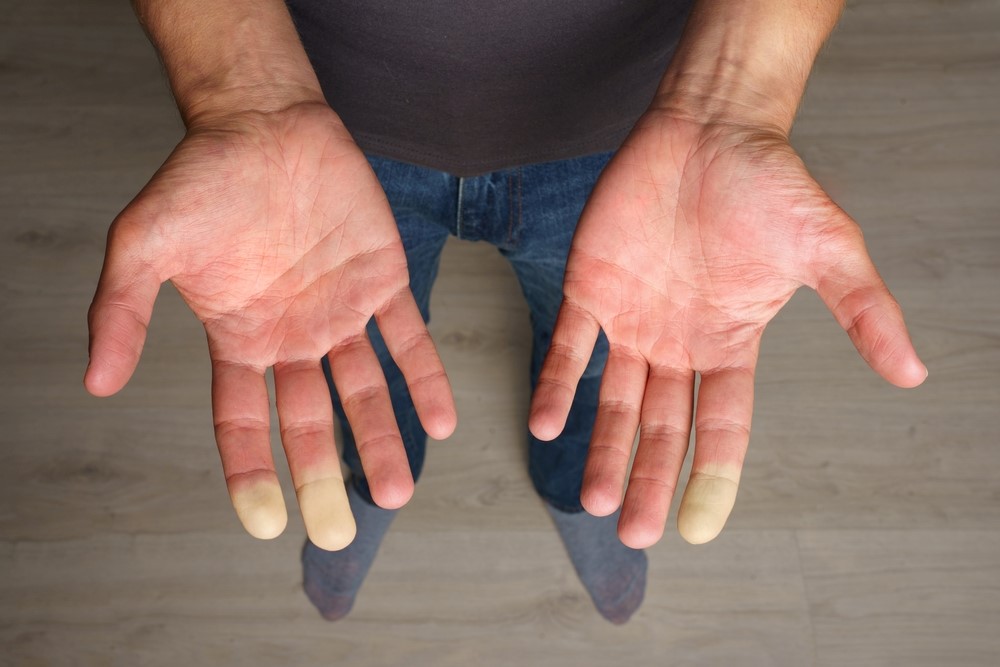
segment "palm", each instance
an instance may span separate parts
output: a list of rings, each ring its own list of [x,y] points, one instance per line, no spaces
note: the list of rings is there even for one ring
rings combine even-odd
[[[268,367],[285,359],[318,359],[338,344],[359,334],[374,311],[404,290],[408,283],[404,253],[386,201],[362,154],[346,136],[317,137],[314,125],[303,121],[283,127],[263,129],[274,134],[270,142],[258,139],[250,146],[243,136],[222,135],[202,137],[183,146],[162,171],[167,181],[159,183],[178,204],[181,243],[172,247],[177,270],[171,279],[194,312],[204,322],[216,357]]]
[[[806,217],[792,220],[779,213],[800,206],[805,176],[797,183],[786,174],[781,183],[764,184],[771,169],[796,170],[792,156],[769,155],[767,168],[753,165],[755,147],[746,143],[727,146],[729,139],[721,136],[718,144],[693,147],[682,136],[650,146],[650,142],[625,147],[603,176],[578,230],[565,284],[566,297],[588,310],[617,342],[627,342],[651,361],[700,371],[746,364],[760,330],[801,283],[809,253],[805,237]]]
[[[779,136],[730,128],[709,128],[677,120],[649,119],[640,124],[601,177],[578,226],[567,268],[564,306],[533,404],[532,429],[541,437],[553,437],[560,429],[584,351],[602,327],[612,343],[581,497],[587,510],[603,516],[619,506],[633,439],[639,428],[640,438],[619,528],[624,542],[643,547],[659,539],[688,444],[693,408],[694,373],[701,373],[694,466],[679,517],[682,535],[697,543],[716,536],[732,508],[749,435],[754,371],[762,330],[801,284],[817,287],[870,363],[891,381],[909,387],[923,380],[922,367],[912,351],[898,310],[867,258],[857,227],[815,184],[793,151]]]
[[[442,438],[453,428],[454,412],[447,381],[409,291],[405,256],[388,204],[363,155],[328,108],[312,105],[270,116],[248,115],[189,135],[111,229],[105,267],[91,313],[92,361],[86,379],[89,389],[100,396],[119,390],[135,367],[155,295],[162,280],[170,279],[206,328],[213,365],[213,407],[218,445],[234,505],[248,531],[263,538],[281,533],[286,517],[269,446],[268,399],[263,373],[273,366],[282,438],[309,536],[319,545],[336,548],[351,540],[353,529],[333,440],[332,408],[319,360],[326,354],[355,433],[375,500],[386,506],[401,506],[412,492],[412,482],[381,369],[364,331],[374,314],[397,361],[414,390],[414,403],[428,432]]]

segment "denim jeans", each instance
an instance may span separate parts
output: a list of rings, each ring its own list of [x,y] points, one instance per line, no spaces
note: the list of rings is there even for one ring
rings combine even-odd
[[[438,271],[440,254],[448,236],[493,244],[510,261],[528,305],[533,336],[529,378],[534,389],[550,340],[561,300],[565,265],[575,227],[589,193],[611,155],[607,153],[514,168],[462,179],[440,171],[377,157],[368,158],[389,199],[406,253],[412,291],[425,321],[429,320],[429,296]],[[529,448],[529,474],[539,495],[553,506],[567,512],[581,511],[580,494],[584,464],[596,412],[599,387],[609,345],[602,333],[581,381],[564,432],[552,442],[541,442],[527,432]],[[391,358],[373,319],[367,329],[386,376],[394,409],[414,479],[418,479],[424,460],[427,436],[419,422],[402,374]],[[343,429],[344,458],[352,473],[352,482],[363,498],[372,501],[352,433],[324,359],[323,364],[337,416]]]

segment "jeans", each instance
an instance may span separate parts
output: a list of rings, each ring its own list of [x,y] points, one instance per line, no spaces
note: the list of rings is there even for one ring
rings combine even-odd
[[[461,179],[444,172],[377,157],[368,158],[385,191],[395,217],[407,257],[411,289],[425,321],[429,320],[429,297],[438,270],[441,251],[449,234],[462,239],[491,243],[510,261],[529,307],[533,340],[529,375],[533,391],[550,342],[561,299],[565,265],[575,227],[588,196],[611,154],[603,153],[573,159],[524,166]],[[602,332],[580,384],[563,433],[552,442],[541,442],[528,433],[530,477],[538,494],[551,505],[565,512],[581,512],[580,494],[584,465],[597,407],[599,387],[609,346]],[[373,319],[367,331],[386,376],[396,417],[414,480],[418,479],[424,460],[427,436],[419,422],[402,375],[389,354]],[[343,430],[344,459],[352,473],[352,483],[363,498],[372,502],[355,442],[324,358],[323,365],[338,418]]]

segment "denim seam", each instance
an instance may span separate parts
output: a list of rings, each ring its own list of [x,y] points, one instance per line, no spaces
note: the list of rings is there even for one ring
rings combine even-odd
[[[523,191],[523,171],[522,167],[518,167],[517,171],[518,175],[518,182],[517,203],[518,207],[517,224],[518,231],[523,224],[523,204],[522,206],[523,199],[522,195]]]
[[[509,172],[506,179],[507,183],[508,197],[507,201],[508,213],[508,225],[506,243],[509,246],[512,242],[513,237],[514,219],[513,192],[513,180]]]
[[[458,182],[457,204],[456,211],[456,238],[462,239],[463,198],[463,194],[465,179],[464,177],[459,177]]]

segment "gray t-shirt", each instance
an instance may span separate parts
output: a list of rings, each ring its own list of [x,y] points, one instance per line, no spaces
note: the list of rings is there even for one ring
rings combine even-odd
[[[693,0],[508,0],[500,3],[469,0],[286,0],[327,99],[362,148],[371,153],[463,175],[616,149],[649,103],[672,54]]]

